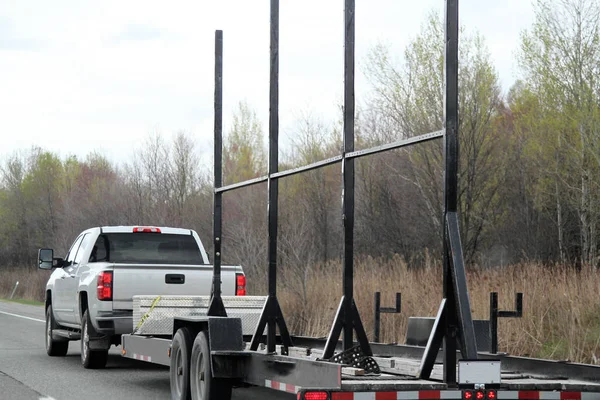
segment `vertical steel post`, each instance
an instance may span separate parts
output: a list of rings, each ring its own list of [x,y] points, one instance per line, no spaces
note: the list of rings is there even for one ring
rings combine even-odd
[[[444,155],[445,159],[444,211],[443,278],[443,297],[447,299],[448,310],[444,323],[444,382],[449,383],[456,383],[456,333],[458,322],[456,308],[456,293],[454,293],[450,248],[447,227],[447,213],[457,211],[458,172],[458,139],[457,135],[458,123],[458,0],[446,0],[445,9],[445,41],[446,45],[445,54],[445,94],[444,105],[445,135],[444,139],[445,149]]]
[[[374,342],[379,343],[380,339],[380,323],[381,301],[381,293],[379,292],[375,292],[374,299]]]
[[[279,131],[278,98],[279,70],[279,0],[271,0],[270,23],[270,72],[269,121],[268,208],[268,298],[250,344],[250,350],[257,350],[266,325],[267,329],[267,349],[268,353],[274,353],[276,348],[276,328],[279,327],[284,354],[293,344],[276,295],[277,275],[277,245],[278,223],[278,180],[271,175],[278,172],[278,135]]]
[[[352,307],[354,303],[353,286],[354,279],[353,262],[354,216],[354,202],[355,198],[354,187],[355,182],[354,167],[354,159],[344,158],[342,166],[343,172],[343,207],[344,241],[343,293],[345,301],[343,313],[346,321],[343,330],[343,349],[347,350],[353,347]],[[344,17],[345,33],[344,56],[344,101],[343,132],[344,154],[354,151],[355,88],[355,0],[345,0],[345,12]]]
[[[268,292],[271,302],[276,301],[277,267],[278,202],[278,179],[271,179],[271,174],[278,172],[278,142],[279,124],[278,105],[279,93],[278,89],[279,69],[279,0],[271,0],[270,33],[270,72],[269,119],[269,160],[268,171],[269,175],[268,184]],[[275,352],[276,326],[276,316],[274,311],[268,316],[267,333],[267,352]]]
[[[355,176],[354,171],[354,158],[346,158],[347,153],[354,151],[355,84],[355,0],[345,0],[344,19],[344,97],[343,120],[343,141],[344,145],[342,161],[342,174],[343,184],[342,199],[344,234],[343,261],[343,296],[339,306],[323,352],[323,358],[327,359],[333,356],[340,335],[343,331],[343,350],[347,351],[353,347],[353,333],[356,332],[358,341],[362,351],[366,355],[372,355],[368,339],[354,300],[353,288],[354,276],[353,265],[354,213],[355,194],[354,189]]]
[[[222,104],[223,58],[223,30],[215,30],[215,80],[214,103],[214,185],[215,189],[222,187]],[[221,254],[222,232],[222,193],[214,191],[213,237],[214,243],[213,270],[212,295],[208,311],[208,316],[226,316],[226,312],[221,297]]]
[[[490,330],[491,348],[490,352],[493,354],[496,354],[498,350],[498,339],[497,335],[498,319],[498,292],[490,292]]]

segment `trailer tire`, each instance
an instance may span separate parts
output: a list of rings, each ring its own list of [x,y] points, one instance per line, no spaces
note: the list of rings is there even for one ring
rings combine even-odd
[[[192,400],[231,400],[232,394],[232,385],[229,380],[221,378],[215,378],[212,376],[210,348],[208,335],[206,331],[201,331],[197,336],[194,341],[192,349],[190,374],[191,378],[190,382],[191,390]]]
[[[108,350],[91,350],[89,344],[90,336],[94,336],[95,332],[90,320],[88,311],[86,310],[82,317],[81,340],[81,359],[83,367],[87,369],[101,369],[105,367],[108,359]]]
[[[190,360],[192,345],[192,337],[188,328],[183,327],[177,330],[173,338],[171,347],[170,370],[171,400],[190,400]]]
[[[62,340],[58,341],[52,339],[52,330],[59,327],[54,319],[51,304],[46,309],[46,330],[45,345],[48,356],[57,356],[61,357],[66,355],[68,351],[68,346],[69,342],[66,340]]]

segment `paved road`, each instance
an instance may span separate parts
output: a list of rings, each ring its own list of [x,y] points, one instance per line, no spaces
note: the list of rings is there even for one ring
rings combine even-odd
[[[168,368],[122,358],[119,353],[120,348],[111,348],[107,369],[102,370],[84,370],[80,363],[80,342],[71,342],[67,356],[63,358],[47,357],[44,346],[44,311],[42,307],[25,305],[0,301],[0,400],[74,400],[165,399],[170,399]],[[296,397],[261,388],[234,389],[234,400],[290,400]]]

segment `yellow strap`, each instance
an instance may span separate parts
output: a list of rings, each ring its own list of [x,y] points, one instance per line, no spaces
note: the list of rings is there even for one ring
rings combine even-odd
[[[140,320],[135,329],[134,328],[134,332],[138,330],[148,317],[158,302],[160,301],[161,297],[162,296],[158,296],[158,297],[154,299],[152,303],[150,308]]]

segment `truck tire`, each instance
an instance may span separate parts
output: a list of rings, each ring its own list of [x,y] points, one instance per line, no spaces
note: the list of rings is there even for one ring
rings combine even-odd
[[[81,359],[83,367],[87,369],[100,369],[106,366],[108,355],[108,350],[90,350],[89,343],[91,335],[93,337],[95,333],[89,317],[88,311],[86,310],[83,315],[82,319],[81,338]]]
[[[231,381],[221,378],[216,378],[212,377],[211,360],[209,341],[208,335],[206,331],[201,331],[194,341],[192,349],[190,374],[191,378],[190,383],[191,388],[192,400],[231,400],[232,394],[232,386]]]
[[[190,359],[192,343],[192,337],[189,330],[184,327],[178,329],[172,340],[170,363],[170,376],[171,400],[190,400]]]
[[[52,330],[59,327],[54,319],[51,304],[46,309],[46,326],[45,345],[48,356],[66,356],[68,350],[68,346],[69,342],[66,340],[62,340],[58,341],[52,339]]]

